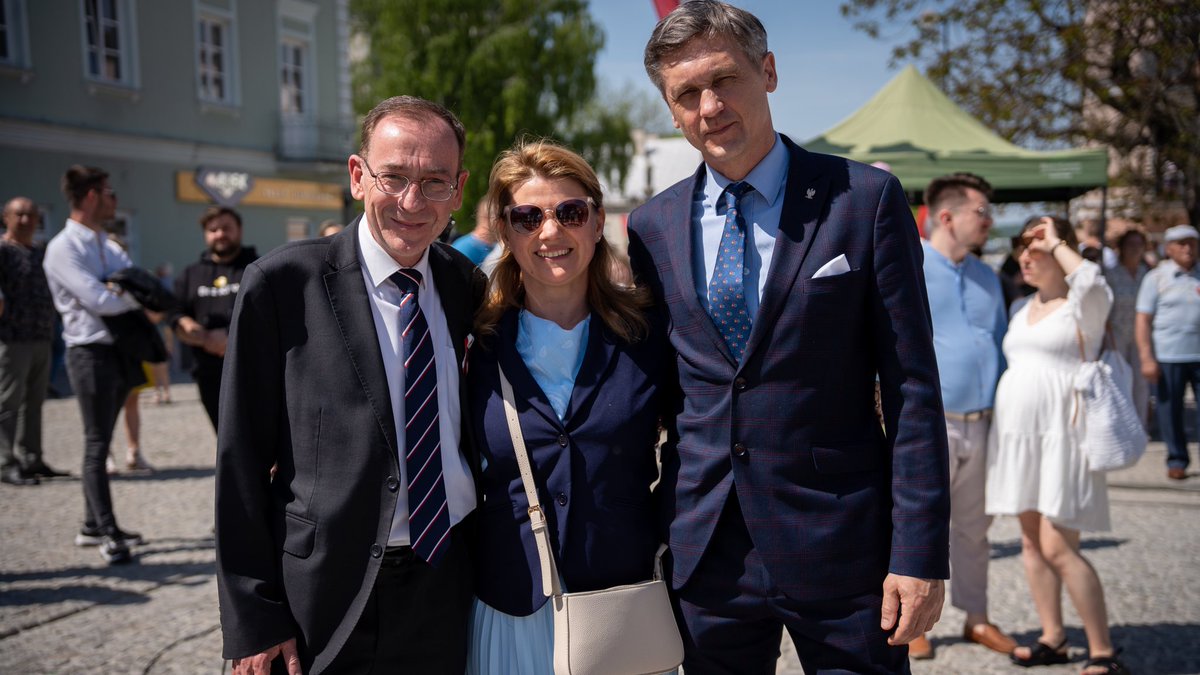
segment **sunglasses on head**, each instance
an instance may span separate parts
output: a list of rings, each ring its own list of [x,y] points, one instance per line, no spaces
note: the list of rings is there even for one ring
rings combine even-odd
[[[553,209],[544,209],[532,204],[512,205],[505,208],[504,212],[507,224],[515,231],[522,234],[533,234],[539,230],[546,217],[552,217],[561,226],[567,228],[580,228],[589,221],[594,201],[589,197],[568,199],[558,203]]]

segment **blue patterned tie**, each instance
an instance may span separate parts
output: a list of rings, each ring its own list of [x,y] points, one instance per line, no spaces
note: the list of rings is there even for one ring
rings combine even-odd
[[[417,270],[406,268],[396,272],[391,277],[403,294],[400,306],[400,323],[402,330],[404,381],[405,438],[410,540],[414,553],[435,566],[447,548],[450,523],[442,466],[437,391],[437,376],[432,339],[427,322],[418,302],[418,293],[422,276]]]
[[[736,361],[740,361],[753,325],[747,307],[743,282],[745,262],[746,223],[740,212],[739,199],[752,188],[746,181],[729,184],[724,193],[726,209],[726,219],[715,265],[708,289],[708,310],[716,326],[724,338]]]

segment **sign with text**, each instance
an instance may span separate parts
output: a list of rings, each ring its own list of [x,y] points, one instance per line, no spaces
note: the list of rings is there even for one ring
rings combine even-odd
[[[225,205],[261,206],[326,210],[340,212],[344,205],[342,184],[256,177],[243,172],[214,170],[216,176],[212,178],[213,189],[229,190],[230,197],[214,195],[210,189],[201,187],[201,176],[207,170],[201,169],[196,172],[182,171],[176,173],[176,198],[183,202],[210,203],[214,202]],[[237,194],[244,183],[246,190],[241,196]],[[224,199],[237,199],[228,204]]]
[[[237,206],[254,186],[254,180],[250,173],[228,170],[201,168],[195,173],[195,183],[218,204],[229,207]]]

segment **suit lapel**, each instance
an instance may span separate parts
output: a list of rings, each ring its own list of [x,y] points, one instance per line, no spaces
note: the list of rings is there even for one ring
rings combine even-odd
[[[678,187],[676,193],[663,208],[662,221],[669,227],[678,222],[685,225],[681,233],[669,231],[664,232],[673,275],[677,283],[676,291],[682,299],[683,305],[694,321],[712,342],[715,349],[732,365],[736,367],[737,363],[697,292],[696,271],[694,264],[694,239],[698,225],[693,218],[692,208],[695,192],[705,175],[705,165],[701,164],[691,181],[683,183],[683,187]]]
[[[362,223],[361,217],[332,239],[326,261],[333,270],[323,275],[331,307],[344,341],[351,362],[366,394],[381,430],[392,451],[390,455],[393,463],[398,462],[395,424],[385,371],[366,287],[357,254],[357,229]]]
[[[601,318],[593,312],[588,329],[589,332],[583,361],[575,381],[570,400],[563,422],[564,426],[570,428],[573,417],[588,408],[588,404],[595,395],[600,383],[604,381],[609,373],[616,354],[615,337],[609,334]]]
[[[772,256],[771,266],[767,273],[767,280],[746,348],[747,356],[752,353],[775,323],[796,282],[797,275],[810,250],[817,230],[822,222],[820,216],[828,198],[829,177],[818,172],[814,163],[809,160],[808,153],[785,137],[781,136],[789,152],[789,164],[786,188],[777,237]]]

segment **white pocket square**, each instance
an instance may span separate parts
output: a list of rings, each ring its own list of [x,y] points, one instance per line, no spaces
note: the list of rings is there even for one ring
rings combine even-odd
[[[817,270],[817,272],[813,275],[813,279],[838,275],[846,273],[851,271],[845,255],[840,254]]]

